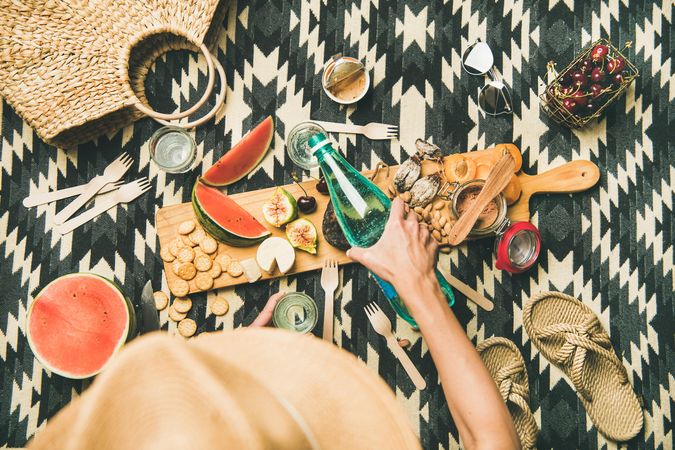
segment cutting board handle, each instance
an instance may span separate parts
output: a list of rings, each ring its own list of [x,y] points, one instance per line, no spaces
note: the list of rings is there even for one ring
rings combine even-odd
[[[539,174],[527,177],[528,190],[530,194],[539,193],[574,193],[584,191],[590,188],[596,184],[600,177],[600,171],[596,164],[590,161],[584,160],[579,160],[566,163],[562,165]]]

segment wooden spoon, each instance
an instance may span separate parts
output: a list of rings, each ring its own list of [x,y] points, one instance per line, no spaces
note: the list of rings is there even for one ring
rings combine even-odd
[[[449,244],[455,246],[460,244],[466,238],[478,219],[480,214],[491,200],[492,201],[507,185],[512,177],[515,164],[513,158],[509,153],[505,153],[489,173],[479,194],[476,198],[459,218],[450,231],[448,238]]]

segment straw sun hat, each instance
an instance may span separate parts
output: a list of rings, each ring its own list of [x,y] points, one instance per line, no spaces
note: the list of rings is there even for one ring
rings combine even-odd
[[[213,449],[217,448],[276,449],[354,449],[358,448],[381,449],[420,448],[419,443],[392,392],[382,380],[366,368],[352,355],[316,338],[280,330],[263,328],[243,328],[235,331],[205,334],[189,342],[160,333],[154,333],[131,343],[95,381],[87,391],[56,415],[32,442],[30,448],[109,449]]]

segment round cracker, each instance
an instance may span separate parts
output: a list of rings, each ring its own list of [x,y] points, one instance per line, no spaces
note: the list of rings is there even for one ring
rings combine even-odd
[[[193,263],[181,263],[177,271],[174,272],[182,279],[185,280],[190,280],[194,278],[197,273],[197,269]]]
[[[217,261],[212,261],[212,266],[209,272],[209,273],[213,279],[215,279],[219,277],[222,273],[222,268],[220,265]]]
[[[194,231],[196,226],[194,220],[189,220],[181,223],[178,227],[178,233],[182,235],[187,235]]]
[[[188,338],[192,336],[196,333],[197,329],[197,325],[193,319],[186,318],[179,322],[177,327],[180,334],[185,337]]]
[[[240,276],[242,275],[244,271],[242,266],[240,262],[236,260],[234,260],[228,265],[227,270],[228,274],[235,278]]]
[[[213,286],[213,279],[209,273],[203,272],[199,272],[195,278],[195,283],[197,287],[201,290],[210,290]]]
[[[222,254],[217,256],[216,261],[220,264],[222,271],[226,271],[232,260],[231,256],[227,254]]]
[[[195,244],[190,240],[189,236],[185,235],[181,235],[180,237],[183,243],[186,247],[190,247],[190,248],[195,246]]]
[[[172,282],[169,287],[172,294],[177,297],[182,297],[186,296],[189,292],[189,285],[187,281],[181,279],[177,279]]]
[[[177,256],[179,251],[183,248],[185,248],[186,247],[181,238],[177,237],[170,242],[168,247],[170,252],[173,256]]]
[[[205,231],[201,228],[196,228],[196,229],[188,235],[190,239],[194,245],[199,245],[201,242],[206,236],[206,235]]]
[[[172,305],[169,309],[169,313],[168,315],[171,320],[175,322],[179,322],[187,317],[187,313],[181,313],[175,310],[175,309]]]
[[[171,253],[168,247],[169,246],[165,246],[160,249],[160,256],[163,261],[168,262],[172,262],[175,260],[175,256]]]
[[[201,272],[204,272],[210,270],[212,266],[212,260],[207,256],[209,255],[202,254],[200,255],[195,257],[194,262],[195,268]]]
[[[180,262],[182,261],[174,260],[172,263],[172,270],[174,274],[178,275],[178,271],[181,266],[185,263]]]
[[[163,292],[162,291],[158,291],[153,293],[154,303],[155,301],[155,306],[158,311],[164,310],[167,307],[169,300],[168,296]]]
[[[210,309],[213,314],[217,316],[221,316],[227,313],[229,309],[229,302],[225,298],[221,297],[217,297],[210,305]]]
[[[176,257],[179,261],[184,263],[188,263],[193,261],[195,257],[195,253],[193,249],[189,247],[186,247],[179,250],[178,255],[176,255]]]
[[[216,241],[210,236],[205,236],[205,238],[201,241],[199,245],[202,250],[206,253],[208,254],[212,254],[216,252],[218,247],[218,245]]]
[[[175,298],[173,302],[172,306],[177,312],[181,313],[185,313],[189,312],[192,307],[192,302],[190,298],[185,297],[183,298]]]

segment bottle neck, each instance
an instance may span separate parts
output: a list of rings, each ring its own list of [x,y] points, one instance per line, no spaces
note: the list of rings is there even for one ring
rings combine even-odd
[[[317,158],[318,162],[321,164],[327,154],[337,155],[337,153],[333,147],[330,141],[327,136],[322,133],[317,133],[310,138],[308,143],[310,147],[310,152],[313,156]]]

